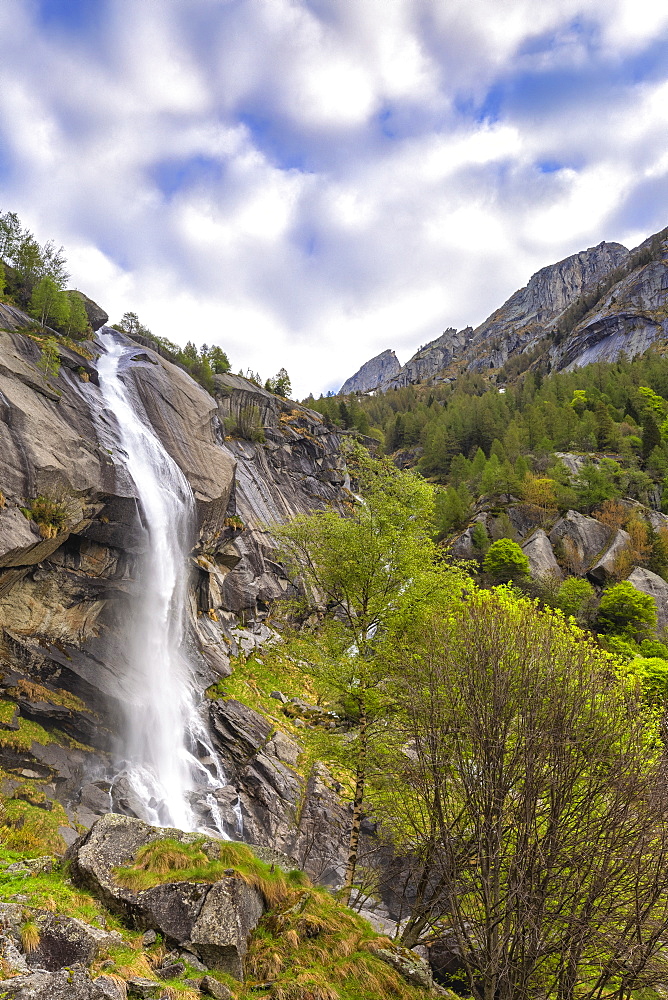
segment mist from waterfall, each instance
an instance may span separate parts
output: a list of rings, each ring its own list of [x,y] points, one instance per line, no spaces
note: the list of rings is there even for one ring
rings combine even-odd
[[[140,403],[134,402],[118,373],[122,357],[133,352],[108,333],[97,337],[105,352],[98,360],[99,386],[107,408],[115,417],[122,460],[136,490],[144,538],[133,597],[127,650],[129,702],[126,707],[125,778],[144,807],[147,822],[191,831],[199,827],[192,801],[203,796],[209,801],[212,824],[224,838],[223,818],[211,792],[225,784],[225,778],[197,709],[192,667],[186,650],[189,555],[195,539],[196,515],[191,486],[153,431]],[[195,753],[199,744],[214,773],[207,769]]]

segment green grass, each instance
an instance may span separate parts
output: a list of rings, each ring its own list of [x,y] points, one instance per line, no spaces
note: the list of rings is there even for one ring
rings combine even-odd
[[[323,697],[314,680],[296,667],[289,659],[274,651],[266,649],[262,658],[251,657],[246,661],[242,656],[232,661],[233,672],[231,676],[218,682],[207,689],[206,694],[209,698],[232,698],[262,714],[276,730],[281,731],[303,747],[304,752],[293,769],[303,778],[307,778],[315,761],[323,759],[335,779],[348,788],[354,787],[354,776],[351,771],[341,766],[339,762],[327,759],[325,744],[327,736],[320,727],[298,726],[282,710],[282,703],[270,696],[272,691],[279,690],[288,697],[298,697],[312,704],[320,703]]]
[[[303,883],[304,877],[301,872],[287,873],[258,859],[247,845],[235,842],[207,841],[202,837],[190,844],[185,844],[170,838],[157,839],[137,851],[133,864],[114,869],[113,874],[118,885],[136,891],[141,891],[160,884],[178,882],[198,882],[213,883],[226,877],[231,871],[234,876],[260,890],[268,906],[275,906],[294,895],[294,886]]]

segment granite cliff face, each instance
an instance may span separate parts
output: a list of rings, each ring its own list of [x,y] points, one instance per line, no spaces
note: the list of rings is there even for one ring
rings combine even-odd
[[[453,328],[447,329],[440,337],[424,346],[403,366],[397,374],[382,386],[383,390],[394,388],[399,388],[412,384],[429,381],[434,378],[437,374],[442,373],[458,358],[465,352],[471,340],[472,328],[468,327],[458,332]]]
[[[530,354],[530,362],[537,361],[548,371],[573,368],[594,362],[615,360],[623,350],[629,357],[641,353],[658,340],[668,338],[668,230],[662,230],[631,251],[617,243],[602,243],[540,270],[519,290],[474,330],[447,330],[438,338],[420,349],[399,371],[380,386],[383,391],[408,385],[451,379],[463,371],[497,372],[513,357]],[[341,392],[362,391],[346,383]]]
[[[68,819],[60,829],[66,843],[76,836],[75,823],[86,825],[110,809],[136,816],[142,811],[123,782],[113,783],[115,763],[122,751],[116,739],[122,715],[125,632],[138,549],[140,515],[134,486],[114,445],[113,416],[104,409],[97,381],[95,345],[83,345],[83,355],[60,346],[60,374],[48,378],[41,372],[39,344],[18,330],[29,321],[14,308],[0,322],[14,328],[0,334],[0,712],[0,778],[6,795],[28,779],[45,798],[64,804]],[[271,395],[243,378],[219,376],[214,399],[181,370],[150,350],[126,340],[131,348],[122,375],[124,384],[191,485],[197,506],[198,534],[192,556],[188,640],[200,690],[230,674],[230,656],[253,649],[271,634],[263,621],[269,601],[290,592],[290,584],[274,555],[269,526],[299,513],[343,502],[346,477],[338,436],[324,426],[319,414]],[[229,702],[211,702],[210,730],[225,761],[229,785],[219,792],[218,809],[240,808],[248,834],[258,843],[280,843],[302,855],[306,842],[335,863],[340,847],[331,817],[343,809],[320,772],[297,773],[300,748],[287,738],[271,737],[262,717],[241,705],[230,720]]]
[[[343,394],[354,392],[364,392],[376,389],[382,384],[397,374],[401,368],[400,364],[393,350],[387,350],[365,363],[352,377],[345,382],[339,391]]]
[[[573,255],[534,274],[526,286],[513,294],[507,301],[474,331],[470,349],[467,353],[470,369],[499,368],[512,354],[531,348],[548,333],[562,313],[581,296],[589,292],[613,270],[626,262],[629,251],[619,243],[605,243]]]

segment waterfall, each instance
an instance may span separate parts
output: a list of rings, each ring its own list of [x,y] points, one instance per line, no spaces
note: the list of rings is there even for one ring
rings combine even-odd
[[[142,406],[132,399],[118,372],[122,356],[134,353],[110,334],[103,334],[97,339],[106,352],[98,360],[100,391],[117,424],[116,442],[137,495],[144,543],[135,583],[128,637],[126,686],[130,693],[126,711],[124,747],[126,781],[145,809],[143,818],[154,824],[195,831],[199,825],[193,805],[197,799],[208,801],[213,825],[224,838],[224,822],[212,792],[225,784],[225,777],[197,708],[192,666],[186,649],[189,554],[195,539],[196,520],[194,499],[188,481],[155,434]],[[214,774],[198,759],[197,750],[202,751]]]

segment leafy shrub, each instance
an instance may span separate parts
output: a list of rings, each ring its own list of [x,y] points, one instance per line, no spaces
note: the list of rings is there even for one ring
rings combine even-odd
[[[627,581],[615,585],[603,592],[596,620],[600,631],[625,636],[640,637],[656,628],[657,620],[656,606],[653,597],[640,591]]]
[[[41,349],[41,356],[37,364],[38,369],[47,377],[57,377],[60,370],[60,358],[58,350],[58,344],[55,337],[48,337],[44,342]]]
[[[645,699],[651,704],[663,707],[668,701],[668,660],[657,657],[644,658],[639,657],[632,660],[630,665],[632,672],[640,679]]]
[[[507,538],[501,538],[491,544],[483,562],[483,567],[497,582],[507,582],[519,580],[529,576],[529,565],[527,557],[517,543]]]
[[[579,622],[583,623],[591,618],[595,599],[594,589],[588,581],[574,577],[570,577],[561,584],[556,596],[555,605],[563,611],[565,615],[573,617]]]

